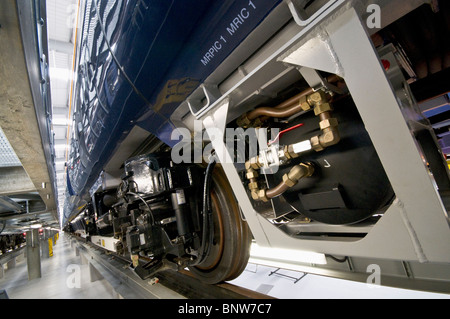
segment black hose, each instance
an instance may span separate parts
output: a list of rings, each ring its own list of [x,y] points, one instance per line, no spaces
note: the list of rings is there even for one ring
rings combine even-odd
[[[3,232],[6,226],[7,222],[5,219],[3,222],[3,225],[0,231],[0,234]]]
[[[206,196],[207,202],[206,207],[207,217],[209,225],[208,224],[209,236],[209,240],[207,248],[207,251],[205,252],[205,256],[208,256],[213,242],[214,232],[214,227],[212,213],[211,192],[212,177],[212,173],[216,164],[216,162],[214,158],[212,161],[211,168],[210,172],[207,174],[208,178],[207,184],[206,187]]]
[[[202,242],[199,251],[199,258],[196,264],[203,262],[210,251],[214,233],[212,218],[211,193],[212,173],[215,167],[216,163],[216,158],[212,156],[210,162],[208,165],[205,174],[204,184],[203,191],[202,211],[203,219]],[[207,246],[206,247],[206,242],[209,242]]]
[[[348,261],[348,257],[346,255],[344,258],[340,259],[334,256],[330,255],[326,254],[328,255],[325,255],[325,256],[330,258],[335,261],[339,263],[344,263]]]

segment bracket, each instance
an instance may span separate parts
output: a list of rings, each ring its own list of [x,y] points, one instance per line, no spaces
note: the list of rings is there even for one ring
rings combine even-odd
[[[329,1],[323,6],[310,16],[306,18],[303,18],[306,16],[306,12],[303,10],[298,10],[297,6],[294,4],[292,0],[286,0],[287,4],[296,23],[300,26],[305,27],[307,26],[336,2],[338,1],[336,0],[331,0]]]

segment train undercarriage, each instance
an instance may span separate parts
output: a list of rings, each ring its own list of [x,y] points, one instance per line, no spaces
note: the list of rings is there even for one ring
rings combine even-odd
[[[411,8],[391,7],[381,0],[382,12],[394,8],[388,24],[366,31],[365,19],[370,19],[365,1],[349,4],[342,1],[330,1],[321,6],[312,5],[305,13],[315,8],[306,20],[299,18],[290,0],[273,12],[231,58],[201,86],[184,94],[186,98],[171,116],[178,129],[172,137],[180,143],[170,147],[136,125],[106,167],[115,167],[110,170],[105,169],[89,196],[78,203],[79,214],[68,223],[65,230],[86,238],[97,245],[129,259],[132,267],[141,278],[149,278],[160,270],[188,268],[191,273],[204,282],[213,284],[234,279],[243,271],[249,259],[252,240],[263,246],[282,247],[323,253],[331,262],[359,258],[418,263],[448,264],[450,254],[444,254],[434,241],[425,244],[425,224],[435,229],[439,238],[448,238],[449,171],[432,126],[419,109],[415,98],[432,75],[448,72],[450,51],[444,49],[435,54],[415,55],[417,46],[429,48],[444,39],[407,38],[405,33],[415,22],[425,26],[430,16],[436,15],[436,29],[449,13],[448,6],[442,0],[439,12],[418,0]],[[442,60],[439,70],[424,70],[423,57],[432,67],[438,55]],[[124,153],[128,140],[136,144],[132,152]],[[177,88],[181,90],[187,86],[184,78]],[[397,239],[398,246],[387,244]],[[419,206],[418,193],[424,198]],[[428,218],[420,214],[428,211]]]

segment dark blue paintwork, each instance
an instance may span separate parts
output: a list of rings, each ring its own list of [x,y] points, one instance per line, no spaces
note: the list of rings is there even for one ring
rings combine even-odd
[[[78,77],[74,91],[75,119],[74,129],[75,133],[68,165],[68,194],[81,197],[86,195],[113,154],[117,146],[127,135],[135,124],[153,133],[169,146],[176,144],[170,138],[174,126],[169,119],[173,112],[224,60],[248,35],[281,0],[224,1],[200,0],[193,1],[181,0],[88,0],[85,13],[78,61]],[[71,204],[66,199],[65,221],[74,214],[72,207],[76,202]]]

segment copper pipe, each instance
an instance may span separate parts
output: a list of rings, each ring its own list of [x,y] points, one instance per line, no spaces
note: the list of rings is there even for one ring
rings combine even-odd
[[[311,94],[315,91],[311,88],[305,90],[299,94],[284,102],[274,107],[261,107],[254,110],[248,113],[246,117],[250,120],[253,120],[261,116],[264,116],[278,118],[282,118],[289,117],[303,110],[301,108],[299,101],[303,97]]]
[[[264,116],[276,118],[282,118],[289,117],[303,110],[301,109],[299,101],[302,97],[313,94],[314,92],[313,88],[308,88],[295,96],[281,103],[274,107],[261,107],[247,113],[247,118],[251,121],[261,116]],[[328,83],[334,83],[339,81],[342,79],[336,75],[332,75],[327,78]]]
[[[282,109],[278,109],[271,107],[263,107],[259,108],[254,111],[250,112],[247,116],[249,120],[253,120],[261,116],[265,116],[275,118],[284,118],[289,117],[301,111],[302,111],[301,105],[300,104],[296,104],[296,105],[286,108]]]
[[[289,189],[289,186],[287,185],[283,182],[282,181],[279,185],[271,189],[268,189],[266,192],[266,197],[269,199],[271,199],[279,196],[285,192]]]
[[[320,121],[322,121],[327,120],[331,118],[331,113],[328,111],[320,114],[319,115]]]
[[[296,165],[292,167],[289,173],[283,176],[283,181],[274,188],[263,191],[264,196],[259,196],[261,201],[267,201],[274,198],[279,196],[286,192],[288,189],[296,185],[303,178],[312,176],[314,172],[314,167],[309,163],[301,163],[300,165]],[[258,193],[261,193],[261,189]]]
[[[314,93],[314,91],[312,88],[308,88],[303,91],[295,96],[281,103],[274,107],[274,108],[281,109],[286,108],[292,106],[297,103],[300,99],[302,97]]]

